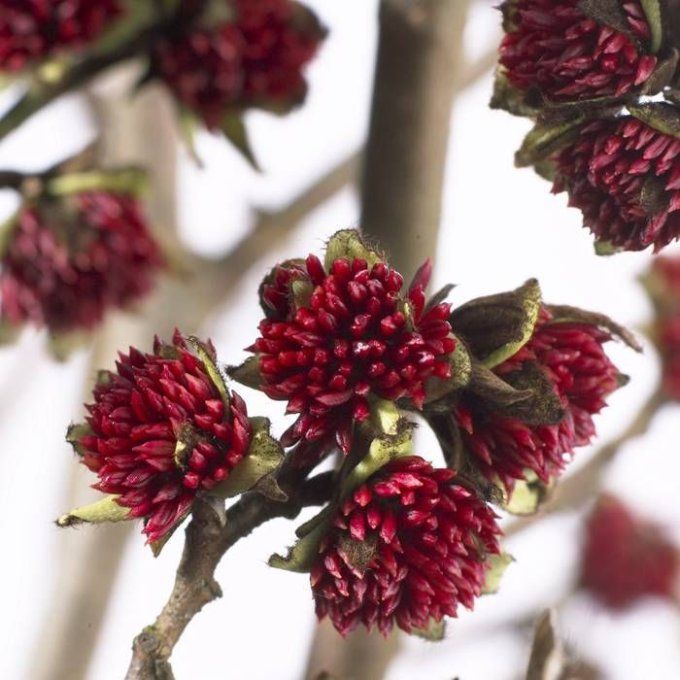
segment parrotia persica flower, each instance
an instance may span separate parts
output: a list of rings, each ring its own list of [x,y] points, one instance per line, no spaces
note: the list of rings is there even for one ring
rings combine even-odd
[[[580,0],[507,0],[503,7],[508,30],[500,46],[500,62],[504,74],[513,86],[523,91],[534,90],[545,99],[560,102],[572,100],[623,95],[645,83],[656,67],[657,59],[651,52],[651,30],[639,0],[620,1],[617,16],[623,30],[617,30],[585,14],[586,10]]]
[[[103,372],[94,391],[94,402],[88,406],[87,425],[71,427],[69,438],[84,464],[99,476],[95,488],[107,494],[113,494],[118,505],[129,509],[129,518],[144,518],[144,532],[151,543],[163,538],[189,511],[198,492],[210,490],[228,478],[230,473],[248,452],[252,437],[252,429],[243,400],[235,393],[227,391],[215,366],[215,354],[211,344],[190,343],[176,331],[172,345],[166,345],[156,339],[152,354],[145,354],[132,347],[127,355],[121,355],[115,372]]]
[[[498,537],[500,532],[494,512],[470,490],[456,481],[454,472],[448,469],[435,469],[423,459],[413,456],[392,461],[354,491],[341,505],[319,547],[319,554],[311,569],[311,581],[318,618],[328,617],[343,636],[360,625],[376,627],[385,635],[396,625],[409,633],[417,629],[426,629],[433,622],[440,622],[446,616],[456,616],[459,604],[471,609],[485,582],[488,556],[499,553]]]
[[[473,394],[462,398],[455,411],[466,448],[473,454],[476,465],[487,479],[500,481],[507,491],[512,491],[516,480],[524,480],[530,470],[546,485],[561,472],[577,447],[587,445],[595,435],[593,417],[605,407],[607,397],[621,385],[619,372],[604,351],[604,344],[612,339],[609,332],[592,323],[564,320],[543,307],[536,325],[527,343],[513,355],[492,369],[494,374],[511,385],[534,390],[538,399],[511,408],[490,407],[483,399]],[[452,318],[455,326],[456,318],[455,311]]]
[[[607,494],[599,500],[587,521],[584,530],[581,564],[581,585],[609,607],[619,609],[627,607],[646,596],[656,596],[676,600],[680,561],[677,549],[663,534],[659,527],[637,517],[619,500]]]
[[[625,250],[638,251],[651,246],[658,251],[680,236],[680,131],[667,134],[631,116],[624,116],[619,118],[590,122],[581,127],[576,138],[554,157],[556,172],[554,193],[567,192],[569,196],[569,205],[582,210],[584,224],[595,236],[597,241]],[[671,107],[662,103],[656,111],[673,115]]]
[[[156,274],[164,265],[164,258],[148,227],[139,202],[135,196],[105,191],[89,191],[56,198],[41,198],[27,203],[9,225],[0,260],[0,321],[14,328],[27,323],[45,327],[53,334],[92,329],[101,322],[108,310],[127,306],[141,298],[152,289]]]
[[[38,62],[62,50],[78,48],[91,43],[108,27],[111,21],[123,14],[123,3],[119,0],[0,0],[0,71],[16,72],[33,63]]]
[[[233,11],[233,19],[218,24],[205,26],[199,21],[197,26],[191,26],[174,37],[164,37],[157,42],[154,54],[154,70],[169,86],[179,100],[189,109],[201,117],[209,129],[219,129],[224,125],[226,116],[254,106],[282,112],[303,101],[306,93],[305,67],[315,55],[326,33],[311,10],[291,0],[233,0],[224,4]]]
[[[428,379],[449,379],[452,369],[450,359],[455,343],[448,320],[450,305],[442,303],[426,307],[425,290],[430,274],[429,263],[420,271],[408,291],[403,291],[402,276],[373,254],[366,257],[343,256],[335,259],[327,254],[326,266],[313,254],[304,262],[292,262],[277,268],[266,280],[261,290],[263,303],[267,316],[259,326],[260,336],[249,349],[257,355],[263,391],[273,399],[288,401],[287,412],[300,415],[283,439],[288,444],[304,439],[311,441],[334,435],[344,452],[350,451],[352,425],[369,419],[372,399],[395,400],[405,399],[420,409],[426,397]]]

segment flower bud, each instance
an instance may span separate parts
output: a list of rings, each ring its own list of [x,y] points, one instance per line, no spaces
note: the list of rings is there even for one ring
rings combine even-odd
[[[143,518],[145,534],[152,545],[161,543],[186,516],[199,493],[210,492],[225,498],[254,487],[275,470],[282,458],[280,448],[269,435],[267,421],[248,419],[246,405],[238,395],[228,390],[215,363],[214,349],[193,339],[188,340],[176,332],[171,346],[155,340],[153,354],[144,354],[133,348],[118,361],[116,372],[104,372],[94,391],[94,402],[87,407],[89,413],[86,425],[71,427],[68,438],[84,464],[99,477],[93,488],[112,495],[116,505],[128,510],[128,518]],[[82,521],[96,521],[81,508],[59,521],[63,525],[70,524],[73,517]],[[275,492],[279,488],[268,482],[265,489]]]

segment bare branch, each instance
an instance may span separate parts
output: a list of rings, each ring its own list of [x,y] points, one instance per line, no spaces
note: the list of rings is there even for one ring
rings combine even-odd
[[[215,569],[228,549],[263,523],[276,517],[295,518],[304,506],[322,504],[329,499],[333,488],[333,475],[328,473],[312,478],[299,487],[306,474],[305,470],[293,470],[290,465],[279,477],[279,483],[292,499],[285,503],[277,503],[255,493],[248,494],[228,510],[226,523],[222,523],[217,513],[206,503],[196,503],[191,520],[186,530],[186,543],[171,596],[153,625],[146,628],[138,635],[133,644],[133,657],[125,680],[168,680],[173,677],[169,661],[173,649],[190,621],[207,604],[221,595],[221,590],[214,578]]]

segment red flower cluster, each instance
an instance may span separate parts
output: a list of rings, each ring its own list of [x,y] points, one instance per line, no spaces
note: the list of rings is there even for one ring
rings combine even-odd
[[[213,28],[192,29],[176,38],[163,38],[155,47],[155,69],[181,102],[200,116],[210,129],[218,129],[229,111],[252,106],[287,107],[302,101],[306,91],[303,69],[315,55],[325,34],[319,22],[310,10],[291,0],[234,0],[235,20]]]
[[[497,537],[501,533],[492,510],[465,487],[453,482],[454,472],[447,469],[435,469],[419,456],[394,460],[362,485],[343,503],[320,547],[320,552],[310,574],[318,618],[328,617],[343,636],[361,624],[370,629],[375,626],[386,635],[395,624],[409,633],[416,629],[426,629],[432,621],[440,622],[444,616],[456,616],[459,604],[471,609],[485,582],[487,554],[499,553]]]
[[[677,598],[675,590],[680,572],[680,557],[676,548],[662,534],[659,527],[643,521],[632,515],[628,508],[616,498],[604,496],[600,500],[586,523],[581,568],[581,585],[610,607],[618,609],[628,607],[644,596],[658,596],[671,599]]]
[[[340,259],[333,261],[328,274],[319,259],[310,255],[306,262],[303,279],[301,269],[293,273],[300,284],[307,286],[308,299],[286,306],[283,301],[292,299],[292,291],[276,290],[276,282],[285,284],[292,272],[275,274],[274,289],[270,287],[263,292],[274,308],[287,314],[282,318],[266,318],[259,326],[261,337],[248,349],[258,355],[264,392],[271,398],[288,402],[287,412],[301,415],[284,436],[287,445],[303,439],[311,441],[334,435],[343,451],[349,452],[353,422],[364,422],[370,415],[369,395],[391,400],[409,398],[419,409],[425,400],[427,379],[434,377],[445,379],[451,376],[450,355],[455,347],[448,318],[451,308],[445,303],[426,308],[424,293],[430,271],[429,264],[419,273],[405,298],[400,295],[403,284],[402,276],[381,261],[370,268],[364,259]]]
[[[131,347],[128,357],[122,354],[115,373],[108,372],[94,391],[94,404],[88,406],[90,432],[80,437],[74,444],[83,456],[83,463],[100,477],[94,488],[106,493],[119,495],[117,501],[121,506],[130,508],[130,516],[145,518],[144,532],[151,543],[160,539],[187,513],[198,491],[210,489],[228,477],[231,470],[246,455],[251,439],[251,427],[244,402],[234,392],[226,404],[203,361],[192,352],[180,333],[176,332],[171,346],[155,341],[153,354],[144,354]]]
[[[555,194],[565,191],[569,194],[569,204],[580,209],[584,217],[584,225],[601,241],[628,250],[641,250],[651,245],[656,252],[680,236],[680,139],[660,132],[632,117],[627,116],[619,119],[594,121],[582,127],[576,141],[554,157],[557,173],[554,189]]]
[[[524,91],[534,88],[548,99],[560,101],[625,94],[644,83],[655,69],[657,58],[643,51],[650,38],[650,29],[639,0],[626,0],[620,4],[628,24],[630,36],[585,16],[578,0],[511,0],[509,12],[512,29],[504,38],[500,48],[500,62],[509,81],[516,87]]]
[[[303,6],[289,0],[235,0],[238,11],[237,25],[244,38],[243,65],[244,76],[243,91],[244,101],[252,105],[281,105],[288,106],[302,100],[306,93],[306,84],[303,74],[304,67],[313,59],[324,36],[324,31],[315,16]]]
[[[148,229],[139,204],[133,196],[103,192],[85,192],[56,203],[43,201],[22,209],[0,262],[0,320],[16,327],[27,322],[47,327],[53,334],[92,328],[101,322],[108,309],[127,306],[151,290],[156,272],[163,266],[163,259],[158,247]]]
[[[115,18],[124,12],[120,0],[0,0],[0,71],[17,72],[28,64],[44,59],[59,50],[78,48],[95,40]]]
[[[527,469],[533,472],[544,482],[548,482],[559,474],[573,454],[574,448],[588,444],[595,434],[593,416],[606,407],[606,397],[618,388],[618,371],[604,352],[603,345],[611,339],[609,334],[595,326],[582,323],[553,322],[551,314],[544,308],[531,340],[516,354],[493,370],[501,377],[508,377],[529,363],[538,365],[550,382],[564,411],[564,416],[559,423],[549,425],[526,422],[489,411],[473,400],[464,400],[455,412],[466,446],[476,456],[478,467],[489,480],[498,478],[508,491],[513,489],[515,481],[525,479]]]

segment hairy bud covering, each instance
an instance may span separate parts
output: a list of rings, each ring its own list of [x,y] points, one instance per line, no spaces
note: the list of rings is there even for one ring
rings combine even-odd
[[[128,306],[151,290],[156,273],[165,262],[148,228],[139,203],[132,195],[98,191],[77,194],[55,201],[43,200],[23,206],[10,232],[0,263],[0,320],[14,327],[27,323],[45,327],[54,334],[91,329],[100,323],[108,309]]]
[[[500,533],[493,511],[471,491],[453,480],[455,473],[447,469],[435,469],[423,459],[416,456],[394,460],[357,489],[343,503],[320,546],[320,552],[310,574],[318,618],[328,617],[343,636],[361,624],[370,629],[375,626],[385,635],[396,625],[409,633],[417,629],[426,629],[431,622],[440,622],[444,616],[456,616],[459,604],[471,609],[485,582],[487,555],[499,553],[497,538]]]
[[[499,479],[507,490],[511,490],[516,480],[525,480],[527,471],[533,472],[544,482],[548,482],[560,473],[573,454],[574,448],[588,444],[595,434],[594,416],[606,406],[606,398],[619,387],[618,371],[604,352],[603,345],[611,339],[610,335],[596,326],[583,323],[555,322],[550,313],[545,308],[529,342],[513,356],[494,369],[498,376],[511,381],[513,376],[530,365],[538,367],[549,385],[562,410],[562,416],[555,422],[542,423],[516,416],[511,416],[486,408],[482,400],[471,398],[463,399],[456,412],[466,446],[475,456],[477,466],[489,480]]]
[[[92,42],[101,34],[111,21],[123,13],[121,0],[0,0],[0,71],[16,72],[31,63],[39,61],[60,50],[77,48]]]
[[[510,30],[503,39],[500,50],[500,62],[509,81],[521,90],[535,89],[548,100],[560,101],[622,95],[643,84],[653,72],[657,62],[656,57],[646,52],[650,39],[650,29],[639,0],[626,0],[620,3],[628,30],[625,34],[586,16],[578,0],[511,0],[508,11]]]
[[[209,490],[224,480],[247,453],[252,433],[245,404],[237,394],[225,395],[215,383],[204,358],[196,354],[181,335],[176,331],[172,345],[164,345],[156,338],[153,354],[144,354],[133,348],[117,362],[117,371],[105,373],[94,391],[94,403],[88,406],[87,427],[73,442],[85,465],[100,477],[94,488],[117,497],[117,504],[130,509],[130,516],[145,519],[144,531],[150,543],[161,539],[186,515],[199,491]],[[209,344],[205,349],[214,361],[214,350]]]
[[[569,205],[581,209],[585,225],[595,235],[597,240],[625,250],[637,251],[652,246],[656,252],[680,236],[680,138],[665,134],[630,116],[618,119],[600,120],[586,124],[580,129],[577,139],[554,157],[557,171],[554,193],[566,191],[569,196]]]
[[[677,550],[662,534],[659,527],[635,517],[622,502],[612,496],[605,496],[600,499],[586,523],[581,568],[581,585],[609,607],[618,609],[628,607],[644,596],[659,596],[665,598],[675,598],[674,590],[679,573],[680,561]]]
[[[274,275],[274,281],[264,285],[264,300],[279,317],[264,319],[259,326],[260,336],[249,350],[258,355],[264,391],[270,398],[288,401],[288,413],[301,414],[284,438],[287,444],[303,439],[316,440],[334,434],[345,453],[350,449],[352,423],[365,421],[370,415],[370,396],[390,400],[409,399],[420,409],[426,397],[426,380],[432,377],[445,379],[451,376],[450,355],[456,346],[448,319],[450,308],[446,303],[425,308],[426,277],[420,277],[403,298],[401,293],[403,282],[401,275],[380,261],[371,267],[361,258],[335,260],[326,271],[318,258],[311,256],[306,261],[304,276],[300,267]],[[290,281],[296,284],[285,290]]]

